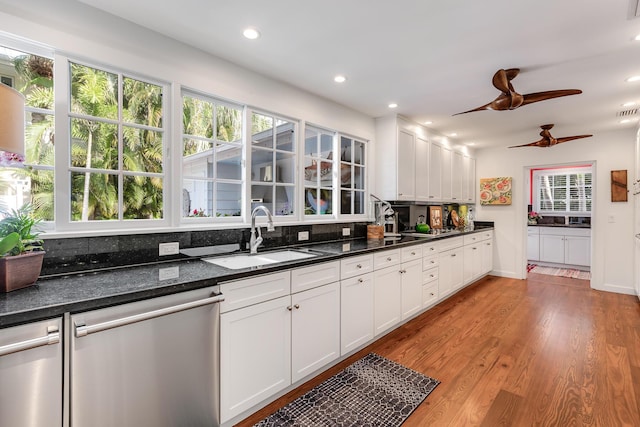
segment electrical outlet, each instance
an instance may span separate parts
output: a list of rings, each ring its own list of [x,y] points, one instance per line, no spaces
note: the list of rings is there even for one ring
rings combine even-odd
[[[179,276],[179,268],[180,267],[177,266],[173,267],[163,268],[159,269],[159,281],[172,279],[180,277]]]
[[[179,253],[179,242],[171,242],[167,243],[160,243],[159,246],[159,256],[161,256],[174,255]]]
[[[350,230],[351,232],[350,228],[342,228],[342,236],[345,237],[350,236]]]
[[[302,231],[298,232],[298,241],[305,241],[309,240],[309,231]]]

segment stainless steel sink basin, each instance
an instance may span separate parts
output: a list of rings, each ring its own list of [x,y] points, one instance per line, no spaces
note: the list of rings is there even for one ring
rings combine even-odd
[[[291,261],[314,257],[320,255],[317,253],[294,250],[283,250],[279,251],[266,252],[255,254],[246,254],[246,253],[220,257],[216,257],[203,259],[204,261],[230,269],[241,269]]]

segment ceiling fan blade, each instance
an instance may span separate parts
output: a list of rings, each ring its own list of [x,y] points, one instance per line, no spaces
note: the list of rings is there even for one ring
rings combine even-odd
[[[510,85],[509,78],[508,78],[506,70],[500,69],[493,75],[492,83],[494,87],[504,93],[507,93],[514,89]]]
[[[577,139],[592,137],[594,135],[576,135],[578,136],[573,136],[558,138],[556,138],[556,144],[558,144],[569,141]]]
[[[542,139],[541,140],[534,142],[526,144],[519,145],[507,147],[510,148],[515,148],[533,146],[544,147],[548,146],[548,142],[546,140]],[[544,143],[547,142],[547,144]]]
[[[580,94],[583,92],[577,89],[569,89],[567,90],[559,90],[540,92],[522,95],[524,99],[522,105],[525,105],[554,98]]]
[[[489,110],[493,110],[494,108],[491,107],[493,103],[492,101],[491,103],[489,103],[471,110],[466,111],[458,113],[453,114],[453,116],[458,115],[464,114],[477,111]]]

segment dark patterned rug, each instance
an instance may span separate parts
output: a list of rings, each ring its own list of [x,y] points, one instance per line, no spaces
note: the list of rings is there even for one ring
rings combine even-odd
[[[400,426],[440,382],[385,358],[374,353],[370,353],[255,425],[254,427],[311,426],[344,427],[353,426],[386,427]]]

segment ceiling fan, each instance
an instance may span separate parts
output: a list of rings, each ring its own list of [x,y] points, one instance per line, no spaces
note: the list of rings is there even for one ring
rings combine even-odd
[[[513,148],[530,146],[543,147],[550,147],[558,144],[577,139],[586,138],[593,136],[594,135],[581,135],[558,138],[554,138],[549,131],[555,124],[546,124],[546,125],[539,126],[543,129],[540,133],[541,139],[538,141],[526,144],[507,147],[509,148]]]
[[[488,110],[495,110],[499,111],[508,110],[512,110],[525,105],[554,98],[578,94],[583,92],[577,89],[556,90],[540,92],[522,95],[516,92],[511,84],[511,80],[515,78],[521,69],[515,68],[510,69],[499,69],[493,76],[492,82],[495,87],[502,92],[496,99],[489,103],[471,110],[455,114],[456,115],[477,111]]]

